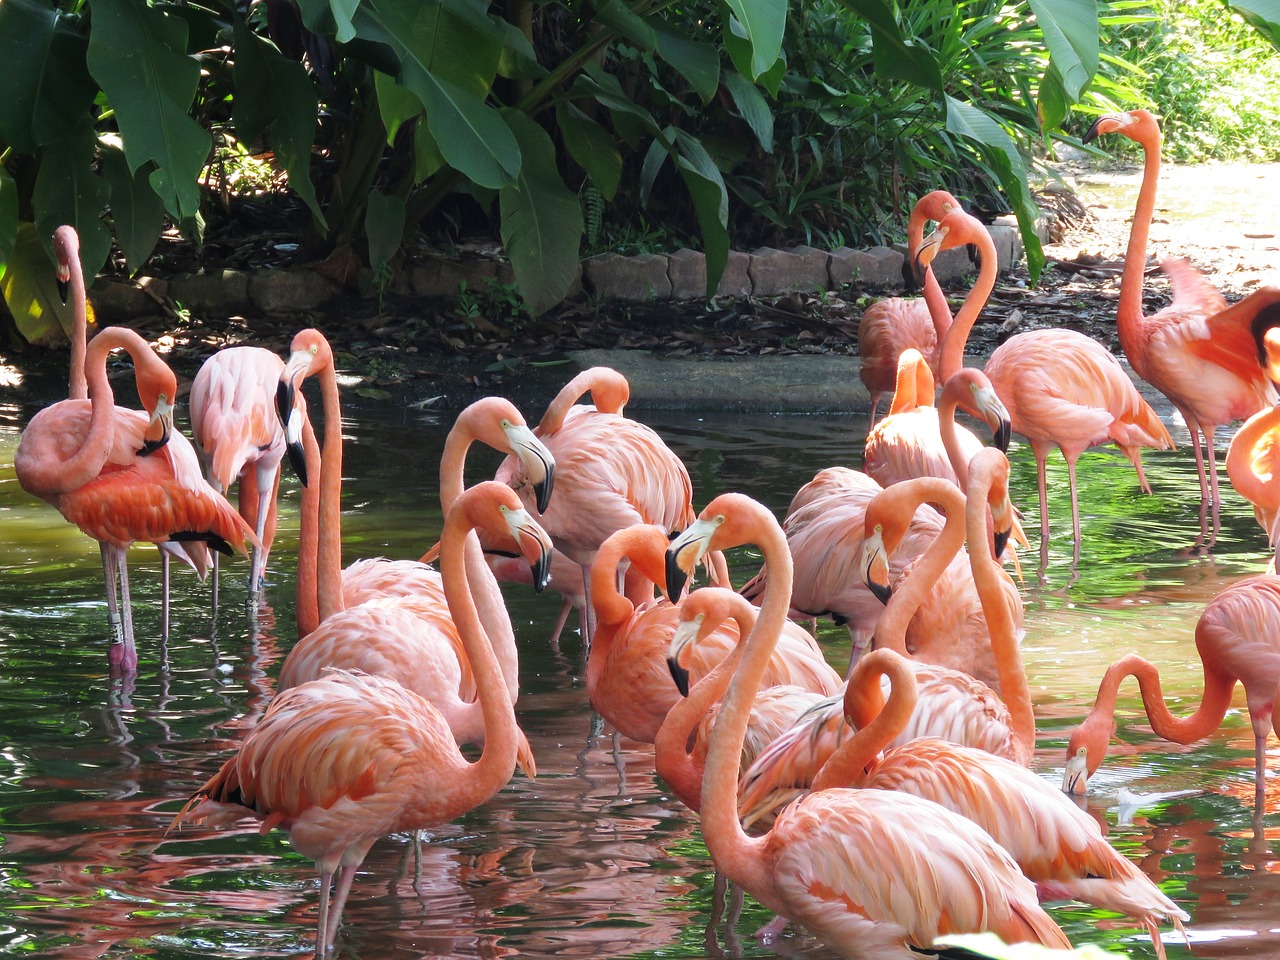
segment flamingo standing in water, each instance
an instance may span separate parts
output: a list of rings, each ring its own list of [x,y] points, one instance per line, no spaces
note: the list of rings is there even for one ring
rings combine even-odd
[[[1185,260],[1167,259],[1161,264],[1172,285],[1173,303],[1151,316],[1143,314],[1142,289],[1150,224],[1154,209],[1161,158],[1161,131],[1156,117],[1145,109],[1100,116],[1082,138],[1083,144],[1108,133],[1119,133],[1143,146],[1144,169],[1127,247],[1116,316],[1120,343],[1135,372],[1167,396],[1182,416],[1191,435],[1201,491],[1200,541],[1213,545],[1220,527],[1218,482],[1214,444],[1215,429],[1234,420],[1247,418],[1277,402],[1276,389],[1260,368],[1254,340],[1259,326],[1280,324],[1280,287],[1262,287],[1231,307],[1211,284]],[[1212,526],[1207,529],[1206,507],[1211,504]]]
[[[700,809],[702,780],[710,737],[721,700],[741,659],[744,640],[757,619],[758,609],[730,589],[706,586],[689,594],[679,605],[679,617],[667,654],[667,666],[683,696],[669,709],[654,740],[656,770],[682,802],[695,812]],[[821,693],[792,684],[764,685],[755,698],[741,756],[741,765],[748,768],[765,747],[794,725],[801,714],[830,698]],[[683,659],[729,619],[736,625],[738,638],[732,650],[692,687]]]
[[[653,525],[635,525],[614,533],[601,545],[592,569],[592,596],[597,616],[597,630],[587,662],[586,680],[589,699],[599,714],[629,739],[652,744],[667,713],[681,698],[667,667],[667,653],[679,618],[679,608],[664,597],[653,598],[653,584],[665,578],[664,557],[669,538],[664,528]],[[841,687],[840,676],[826,663],[814,637],[792,623],[784,631],[765,671],[768,685],[789,684],[830,695]],[[734,623],[726,623],[697,646],[688,672],[700,679],[731,652],[739,639]],[[639,595],[634,586],[629,596],[617,590],[618,566],[624,558],[630,560],[632,572],[642,578],[650,598],[637,602]]]
[[[125,552],[132,542],[204,541],[229,553],[232,547],[243,552],[256,536],[225,500],[205,482],[188,441],[172,429],[172,401],[178,385],[173,373],[138,334],[126,328],[113,327],[102,330],[87,347],[85,365],[89,400],[62,400],[38,412],[24,431],[14,458],[16,476],[24,489],[57,507],[63,516],[100,544],[107,587],[107,603],[113,635],[108,658],[113,669],[131,675],[137,663]],[[147,413],[116,407],[106,372],[107,355],[116,348],[126,348],[134,360],[139,396]],[[185,451],[186,456],[175,455],[168,447]]]
[[[1069,739],[1063,789],[1074,794],[1086,794],[1088,782],[1104,760],[1112,733],[1119,685],[1129,675],[1138,679],[1145,713],[1157,737],[1184,745],[1203,739],[1220,727],[1230,707],[1236,681],[1243,683],[1255,742],[1256,811],[1263,811],[1266,763],[1266,742],[1273,723],[1273,702],[1280,677],[1280,576],[1265,574],[1241,580],[1225,589],[1206,606],[1195,627],[1195,641],[1205,679],[1200,703],[1190,716],[1174,717],[1164,701],[1157,667],[1136,654],[1128,654],[1113,662],[1102,677],[1094,707]]]
[[[1068,948],[1066,936],[1038,904],[1034,885],[1021,874],[1011,857],[976,825],[933,803],[905,795],[872,790],[833,789],[812,793],[785,808],[765,835],[749,838],[738,820],[736,799],[739,762],[750,710],[777,633],[786,621],[792,569],[784,533],[768,509],[741,494],[725,494],[713,500],[667,550],[667,590],[677,594],[694,564],[707,549],[727,549],[749,542],[760,546],[772,571],[760,613],[714,728],[704,775],[701,802],[702,833],[715,867],[780,916],[807,926],[825,943],[849,957],[908,958],[943,934],[992,931],[1009,943],[1026,941]]]
[[[1248,419],[1234,434],[1229,446],[1225,464],[1230,481],[1235,490],[1253,505],[1256,519],[1266,532],[1273,552],[1280,543],[1280,526],[1276,523],[1280,513],[1280,405],[1265,408]],[[1272,327],[1262,331],[1260,348],[1268,378],[1274,383],[1280,379],[1280,328]],[[1274,552],[1267,572],[1275,572]]]
[[[294,849],[315,860],[321,880],[315,957],[322,960],[332,948],[345,902],[358,868],[375,840],[389,833],[418,830],[448,822],[491,798],[512,777],[520,736],[505,681],[482,627],[467,580],[464,544],[469,530],[476,527],[514,539],[532,565],[546,568],[550,542],[511,490],[498,483],[484,482],[462,494],[446,516],[441,563],[449,606],[474,672],[486,735],[482,755],[472,763],[461,753],[446,722],[431,703],[386,678],[337,671],[279,694],[234,756],[193,795],[173,823],[189,819],[220,825],[248,815],[262,820],[264,831],[276,826],[288,831]]]
[[[916,738],[890,749],[890,745],[914,719],[917,703],[915,674],[908,662],[893,650],[875,650],[860,660],[849,680],[843,707],[857,733],[840,747],[815,777],[812,788],[853,787],[899,791],[939,804],[979,825],[1012,855],[1026,877],[1034,882],[1042,899],[1076,899],[1135,917],[1149,931],[1157,957],[1166,957],[1158,928],[1160,921],[1170,920],[1179,928],[1189,917],[1133,863],[1115,850],[1104,837],[1097,821],[1065,797],[1063,793],[1023,766],[1003,758],[935,738]],[[881,678],[889,679],[892,690],[886,705],[881,694]]]
[[[966,534],[970,541],[969,566],[981,611],[970,611],[967,620],[981,620],[989,655],[981,658],[970,648],[968,663],[990,663],[1004,696],[964,671],[912,659],[920,701],[910,725],[900,732],[897,744],[922,736],[944,739],[1028,765],[1036,744],[1033,706],[1018,646],[1021,606],[1019,594],[996,560],[987,531],[987,515],[991,514],[1004,539],[1013,513],[1008,500],[1008,460],[997,450],[987,449],[974,458],[968,498],[962,501],[957,490],[941,489],[946,481],[919,479],[891,487],[873,501],[864,520],[867,535],[861,574],[868,586],[889,600],[876,631],[876,643],[901,654],[907,651],[906,630],[934,580],[950,564]],[[744,821],[751,823],[808,789],[818,771],[850,734],[839,700],[818,705],[767,748],[741,778],[740,801]],[[901,538],[911,506],[932,495],[941,495],[948,503],[948,526],[892,592],[885,577],[888,562]],[[944,659],[948,635],[940,634],[941,646]]]
[[[534,504],[529,491],[529,476],[523,464],[509,458],[500,467],[495,478],[514,486],[550,534],[558,549],[581,566],[587,603],[580,610],[584,641],[589,643],[592,627],[591,582],[590,569],[599,546],[615,531],[637,524],[655,524],[670,532],[682,528],[693,520],[692,486],[687,469],[653,429],[622,415],[631,388],[623,374],[606,367],[594,367],[577,375],[559,391],[534,431],[555,457],[559,479],[559,492],[549,506]],[[576,404],[589,391],[595,406]],[[721,559],[716,568],[721,576],[727,576]]]
[[[861,380],[871,395],[870,425],[875,426],[878,406],[882,394],[894,390],[900,355],[907,349],[917,349],[936,373],[938,348],[951,322],[951,314],[932,267],[925,267],[923,279],[923,298],[885,298],[869,306],[860,321],[858,331]],[[958,202],[949,192],[939,190],[926,194],[913,206],[907,229],[908,250],[914,250],[923,237],[925,221],[938,221],[951,210],[961,208]]]
[[[1140,446],[1170,449],[1174,444],[1161,420],[1141,396],[1117,359],[1104,346],[1074,330],[1044,329],[1015,335],[994,351],[984,370],[1009,412],[1013,431],[1026,437],[1036,459],[1041,519],[1041,566],[1047,565],[1049,528],[1047,510],[1046,461],[1052,446],[1060,448],[1068,464],[1075,560],[1079,560],[1080,530],[1075,461],[1087,447],[1113,440],[1135,466],[1143,491],[1151,492],[1141,466]],[[970,243],[978,245],[980,257],[980,275],[945,337],[939,362],[944,379],[961,370],[965,344],[974,322],[994,287],[998,267],[994,244],[983,224],[959,209],[948,214],[914,254],[920,263],[929,263],[938,251]]]
[[[240,515],[253,526],[262,546],[253,550],[248,591],[250,608],[256,607],[265,585],[265,570],[277,523],[277,501],[282,462],[286,449],[284,430],[275,410],[276,392],[285,363],[275,354],[263,348],[242,346],[223,349],[209,357],[202,365],[193,382],[187,404],[196,446],[210,484],[223,495],[238,481]],[[213,571],[213,606],[217,608],[219,566],[215,555]]]

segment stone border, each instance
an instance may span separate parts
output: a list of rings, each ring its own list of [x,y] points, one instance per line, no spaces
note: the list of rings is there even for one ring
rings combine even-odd
[[[223,270],[216,273],[180,275],[167,279],[144,277],[132,283],[99,277],[90,291],[96,310],[104,322],[149,315],[179,306],[197,315],[226,317],[249,312],[272,314],[313,311],[350,292],[340,284],[307,267],[252,271]],[[761,248],[750,253],[732,251],[716,293],[722,297],[777,296],[795,292],[816,293],[848,285],[895,288],[902,286],[903,249],[879,246],[864,250],[845,247],[829,252],[802,245],[788,250]],[[681,249],[669,254],[646,254],[630,257],[606,253],[583,260],[571,296],[585,289],[596,297],[631,302],[705,299],[706,291],[705,255],[695,250]],[[490,257],[458,260],[433,259],[406,267],[390,286],[393,293],[426,298],[454,298],[461,289],[484,290],[489,281],[511,282],[510,265]],[[996,246],[1001,273],[1010,269],[1022,256],[1023,248],[1015,219],[1009,216],[988,227]],[[963,248],[942,252],[933,262],[935,273],[944,283],[973,271],[974,265]]]

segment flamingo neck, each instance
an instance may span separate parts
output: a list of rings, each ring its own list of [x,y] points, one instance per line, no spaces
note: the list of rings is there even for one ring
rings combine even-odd
[[[937,345],[929,358],[930,366],[936,369],[938,365],[940,348],[953,322],[953,317],[945,295],[930,264],[926,269],[923,286],[923,297],[934,325],[937,341]]]
[[[69,380],[69,398],[74,399],[85,399],[89,397],[86,374],[87,310],[87,294],[82,266],[78,252],[70,258],[70,295],[73,305],[73,313],[71,337],[71,354]]]
[[[700,807],[704,769],[694,762],[687,749],[690,736],[712,706],[723,697],[742,658],[744,646],[742,640],[754,624],[754,616],[736,609],[731,617],[737,623],[739,640],[732,650],[691,688],[688,695],[675,703],[665,717],[654,742],[656,771],[667,783],[685,805],[696,812]]]
[[[886,491],[892,499],[901,501],[897,508],[908,516],[924,503],[940,503],[946,511],[945,523],[941,532],[914,564],[911,575],[895,589],[886,608],[876,623],[874,637],[876,647],[890,649],[907,657],[906,635],[909,623],[964,543],[964,525],[963,520],[964,498],[953,483],[937,478],[918,478],[906,484],[898,484]]]
[[[978,249],[980,257],[980,269],[974,285],[966,297],[945,336],[940,350],[938,375],[944,382],[963,367],[965,345],[972,327],[995,286],[998,270],[998,264],[994,243],[985,227],[971,236]]]
[[[327,365],[319,374],[324,420],[324,436],[321,460],[318,546],[316,563],[317,569],[317,598],[318,616],[322,622],[345,608],[342,590],[341,571],[342,532],[341,525],[342,449],[340,400],[335,371]]]
[[[593,635],[587,665],[587,684],[589,697],[594,697],[601,686],[617,632],[634,615],[637,605],[632,598],[653,595],[653,579],[650,575],[661,569],[661,560],[667,541],[662,529],[651,525],[637,525],[612,534],[599,548],[590,569],[591,602],[596,612],[597,626]],[[627,572],[627,594],[619,592],[618,568],[624,556],[633,562]]]
[[[446,601],[474,674],[480,708],[484,723],[484,745],[480,756],[471,766],[460,790],[465,792],[463,809],[468,809],[492,796],[509,780],[516,765],[519,734],[505,679],[480,619],[467,577],[465,544],[473,527],[463,510],[453,509],[446,518],[441,540],[441,567]]]
[[[858,729],[855,735],[844,742],[828,760],[814,779],[812,787],[814,791],[835,787],[857,787],[863,784],[878,755],[907,727],[917,702],[915,677],[905,660],[886,651],[872,651],[859,662],[847,684],[844,702],[846,715]],[[891,695],[886,705],[881,691],[880,678],[887,675],[891,682]]]
[[[955,412],[958,404],[956,398],[944,388],[938,408],[938,421],[940,437],[951,467],[957,478],[958,484],[961,490],[967,489],[968,473],[968,463],[959,439],[955,418]]]
[[[776,520],[762,508],[751,533],[770,571],[758,617],[745,640],[741,662],[726,694],[710,740],[701,795],[701,817],[704,840],[717,868],[767,905],[776,909],[769,866],[763,857],[769,834],[756,838],[747,836],[737,816],[737,788],[742,751],[753,702],[787,619],[793,583],[793,563],[784,535]]]
[[[1146,254],[1150,224],[1154,213],[1161,158],[1160,134],[1157,130],[1154,140],[1146,136],[1141,142],[1144,152],[1143,176],[1130,233],[1120,285],[1120,294],[1117,310],[1118,332],[1125,352],[1131,359],[1136,355],[1133,347],[1143,322],[1142,289],[1145,274]]]
[[[302,489],[301,500],[296,596],[296,615],[299,640],[313,631],[320,625],[317,576],[318,556],[318,528],[320,500],[321,455],[314,429],[309,417],[303,419],[303,444],[307,475],[312,480]]]
[[[536,432],[540,437],[560,430],[570,409],[586,394],[592,390],[592,369],[578,374],[563,387],[549,405],[540,421]]]
[[[989,634],[1002,699],[1009,711],[1017,755],[1013,758],[1022,765],[1029,765],[1035,749],[1035,722],[1030,690],[1018,644],[1018,625],[1009,601],[1010,593],[1021,598],[1008,575],[994,557],[987,524],[988,496],[993,480],[991,471],[985,468],[971,475],[965,512],[966,529],[971,569]]]
[[[1238,493],[1257,508],[1273,510],[1277,499],[1275,486],[1277,478],[1269,473],[1265,480],[1254,468],[1254,455],[1261,441],[1269,436],[1280,424],[1280,407],[1269,407],[1254,415],[1242,424],[1232,439],[1226,457],[1226,469],[1232,485]]]

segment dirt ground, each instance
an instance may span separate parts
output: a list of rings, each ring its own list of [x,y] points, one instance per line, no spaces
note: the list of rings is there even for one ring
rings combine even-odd
[[[319,325],[334,342],[342,369],[360,379],[348,388],[367,397],[445,395],[464,404],[471,394],[499,390],[528,377],[531,367],[577,349],[614,348],[648,350],[670,355],[856,354],[856,326],[866,305],[877,297],[903,292],[881,289],[755,300],[598,306],[584,298],[516,326],[502,318],[511,305],[481,301],[465,311],[460,304],[424,311],[421,302],[409,299],[350,299],[318,315],[194,321],[170,315],[138,320],[138,330],[161,345],[180,374],[189,377],[212,350],[244,341],[284,351],[292,334],[305,325]],[[1061,171],[1064,184],[1052,184],[1040,196],[1042,207],[1056,215],[1047,263],[1038,285],[1030,288],[1025,267],[1002,277],[971,335],[970,352],[985,354],[1013,333],[1052,325],[1078,330],[1119,351],[1114,313],[1139,171],[1065,166]],[[1265,282],[1280,282],[1280,243],[1264,217],[1276,208],[1267,191],[1280,189],[1280,169],[1275,166],[1166,167],[1149,247],[1146,309],[1152,312],[1168,302],[1168,286],[1158,268],[1158,258],[1181,255],[1198,267],[1233,301]],[[64,370],[65,357],[30,351],[7,358],[15,367],[35,373]],[[955,306],[968,290],[963,281],[947,290]]]

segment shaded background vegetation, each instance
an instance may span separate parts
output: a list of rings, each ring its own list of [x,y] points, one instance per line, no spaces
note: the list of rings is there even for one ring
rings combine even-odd
[[[1061,139],[1072,140],[1098,111],[1148,106],[1164,116],[1167,155],[1176,160],[1275,159],[1277,3],[1210,0],[900,3],[883,0],[698,0],[694,2],[411,0],[216,0],[204,6],[130,0],[0,0],[0,177],[0,285],[21,334],[31,340],[58,337],[48,245],[54,226],[71,221],[81,231],[86,271],[146,272],[161,230],[178,230],[198,249],[211,228],[282,234],[297,242],[279,247],[301,262],[335,259],[371,285],[385,284],[403,246],[448,246],[474,236],[500,237],[527,309],[537,314],[563,297],[579,255],[692,246],[706,251],[712,288],[729,249],[803,242],[828,247],[899,240],[906,211],[921,192],[944,186],[981,211],[1015,211],[1024,229],[1033,278],[1041,262],[1028,183]]]

